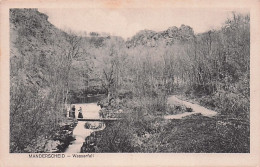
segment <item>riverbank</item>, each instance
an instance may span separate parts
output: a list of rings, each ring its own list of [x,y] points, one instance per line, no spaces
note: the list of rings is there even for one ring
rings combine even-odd
[[[75,139],[73,136],[73,131],[77,124],[78,123],[76,119],[70,118],[66,118],[64,122],[61,124],[59,129],[52,137],[52,139],[48,140],[45,145],[44,152],[49,153],[61,153],[65,151],[71,143],[71,142],[75,140]]]
[[[76,119],[68,118],[64,118],[63,120],[53,132],[47,136],[43,136],[39,137],[38,141],[36,146],[30,147],[28,146],[25,150],[25,152],[32,153],[30,152],[39,153],[61,153],[65,151],[66,149],[74,139],[73,134],[73,130],[77,124],[77,120]]]

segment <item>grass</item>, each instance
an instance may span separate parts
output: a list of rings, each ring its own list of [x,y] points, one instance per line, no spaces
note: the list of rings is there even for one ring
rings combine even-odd
[[[139,120],[132,123],[126,121],[126,120],[109,124],[103,131],[98,132],[97,139],[95,144],[96,152],[141,152],[152,153],[156,152],[183,153],[249,153],[250,151],[249,124],[243,123],[243,122],[231,119],[227,119],[224,117],[218,117],[210,118],[202,116],[199,113],[179,120],[163,120],[159,118],[147,118],[143,120]]]
[[[243,122],[226,119],[223,119],[223,117],[218,117],[212,118],[204,117],[200,115],[192,115],[190,117],[178,120],[172,120],[168,122],[154,138],[148,139],[147,143],[156,143],[156,141],[161,141],[161,144],[158,145],[156,150],[152,150],[152,152],[161,152],[194,153],[199,153],[197,152],[206,153],[246,153],[250,152],[249,124],[244,124]],[[161,136],[165,136],[162,139]]]

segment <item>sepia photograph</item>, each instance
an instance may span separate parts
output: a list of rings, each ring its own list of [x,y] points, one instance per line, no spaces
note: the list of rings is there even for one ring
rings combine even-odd
[[[252,20],[250,7],[243,7],[179,8],[165,7],[118,7],[120,1],[113,0],[107,8],[87,7],[76,8],[72,7],[12,7],[8,8],[8,55],[9,73],[5,76],[9,77],[8,102],[9,111],[4,111],[8,118],[8,143],[9,155],[28,155],[28,158],[63,158],[62,156],[78,158],[93,158],[100,153],[118,153],[164,153],[230,153],[244,153],[251,156],[252,150],[252,122],[251,95],[252,63],[251,56]]]

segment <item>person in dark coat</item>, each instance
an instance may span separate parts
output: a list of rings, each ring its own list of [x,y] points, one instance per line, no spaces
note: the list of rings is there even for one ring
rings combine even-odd
[[[71,110],[72,116],[74,119],[75,117],[75,111],[76,109],[74,104],[72,107],[72,112]]]
[[[78,116],[78,118],[83,118],[82,110],[81,106],[80,109],[77,111],[79,111]]]

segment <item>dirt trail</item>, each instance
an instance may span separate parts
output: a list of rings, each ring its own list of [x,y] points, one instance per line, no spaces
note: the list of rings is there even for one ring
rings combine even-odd
[[[170,96],[167,103],[171,105],[173,105],[177,104],[187,106],[185,107],[190,108],[194,111],[192,112],[186,112],[181,114],[173,115],[168,115],[163,118],[168,119],[180,119],[186,116],[192,115],[193,114],[200,113],[204,116],[211,117],[216,115],[218,113],[214,111],[201,106],[197,104],[195,104],[185,101],[181,100],[174,96]]]

